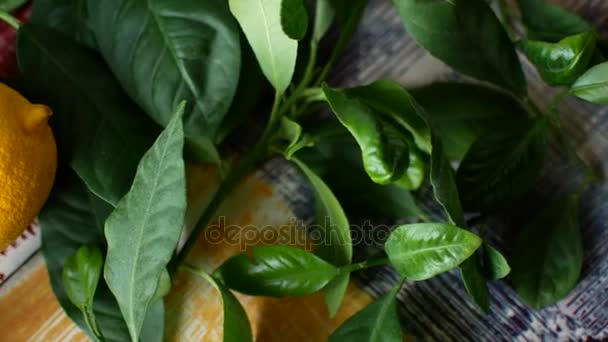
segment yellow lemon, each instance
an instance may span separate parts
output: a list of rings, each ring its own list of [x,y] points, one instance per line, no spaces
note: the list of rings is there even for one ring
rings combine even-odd
[[[4,249],[21,234],[32,222],[43,206],[53,185],[57,166],[57,150],[55,140],[48,122],[51,112],[47,106],[32,104],[17,92],[4,84],[0,83],[0,250]]]

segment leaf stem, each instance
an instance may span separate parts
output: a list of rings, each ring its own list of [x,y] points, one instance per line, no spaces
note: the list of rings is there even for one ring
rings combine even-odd
[[[214,217],[221,204],[232,191],[260,160],[267,155],[272,135],[280,121],[281,117],[289,107],[284,105],[279,109],[281,95],[276,92],[273,104],[270,118],[261,137],[248,154],[233,168],[228,173],[226,177],[222,182],[218,190],[209,204],[199,219],[193,231],[190,235],[183,248],[174,259],[169,266],[169,272],[173,274],[191,251],[195,245],[201,232],[206,228]]]
[[[558,127],[561,126],[560,118],[559,117],[558,108],[559,104],[563,101],[563,99],[569,95],[569,90],[564,90],[554,97],[550,107],[550,117],[555,125]]]
[[[318,46],[318,42],[315,41],[315,39],[311,39],[310,44],[309,58],[308,63],[305,70],[304,75],[300,83],[296,89],[295,93],[304,90],[310,83],[313,77],[314,69],[316,65],[317,60]]]
[[[211,276],[206,272],[199,268],[187,263],[183,263],[179,265],[179,267],[190,272],[191,273],[200,277],[213,284],[214,282]]]
[[[100,342],[105,342],[105,338],[97,322],[94,314],[92,310],[92,305],[82,306],[81,310],[85,320],[85,322],[97,341]]]
[[[21,22],[16,18],[9,13],[5,11],[0,11],[0,20],[6,23],[15,29],[18,30],[21,24]]]
[[[544,114],[534,102],[529,97],[525,97],[522,102],[522,103],[527,111],[535,117],[538,116],[538,117],[542,117],[545,115]]]
[[[343,268],[341,270],[349,273],[377,266],[380,266],[390,264],[390,260],[387,258],[379,258],[377,259],[373,259],[364,261],[359,263],[353,264],[346,266]]]

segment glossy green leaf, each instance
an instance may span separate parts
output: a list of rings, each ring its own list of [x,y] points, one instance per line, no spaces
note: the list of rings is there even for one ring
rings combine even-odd
[[[0,1],[0,10],[6,11],[7,12],[11,12],[16,9],[17,9],[25,4],[29,0],[4,0]]]
[[[153,142],[155,136],[159,131],[156,125],[123,94],[118,84],[111,76],[103,61],[94,52],[78,45],[62,35],[50,29],[29,24],[21,25],[18,36],[17,49],[19,67],[24,76],[26,88],[34,101],[47,104],[52,108],[54,113],[50,122],[58,143],[59,157],[63,162],[68,162],[94,193],[110,203],[115,204],[128,191],[134,176],[138,161]]]
[[[29,22],[37,25],[44,26],[54,29],[91,48],[95,48],[96,44],[95,37],[88,24],[88,10],[86,0],[38,0],[33,2]]]
[[[189,266],[188,265],[187,269],[197,275],[209,282],[220,294],[222,298],[224,315],[223,322],[223,342],[242,342],[253,341],[250,322],[244,309],[238,300],[227,287],[205,272],[199,269]]]
[[[127,0],[88,0],[89,21],[103,56],[127,93],[152,117],[160,124],[167,125],[174,110],[181,101],[186,100],[189,104],[184,117],[184,129],[188,137],[205,137],[210,141],[209,146],[216,142],[217,132],[230,106],[238,84],[241,59],[240,54],[240,43],[238,26],[232,17],[225,0],[207,0],[203,1],[175,0],[170,1],[152,0],[131,2]],[[209,151],[210,156],[215,152]]]
[[[556,43],[530,40],[522,40],[521,46],[531,62],[535,65],[541,76],[549,85],[556,86],[564,85],[565,86],[572,84],[579,76],[585,72],[595,51],[596,37],[595,33],[590,32],[567,37]]]
[[[583,246],[578,217],[579,195],[571,195],[539,213],[523,230],[516,240],[512,262],[512,278],[517,292],[528,304],[537,309],[556,303],[563,298],[575,287],[580,276],[583,264]]]
[[[281,24],[281,0],[229,0],[230,10],[238,21],[249,42],[266,77],[278,92],[282,94],[290,84],[294,73],[298,44],[296,40],[290,38],[283,31]]]
[[[482,137],[475,142],[460,165],[457,174],[457,182],[464,208],[473,211],[491,211],[510,205],[529,191],[535,183],[543,165],[547,147],[548,129],[543,119],[529,120],[527,123],[509,130],[502,130],[490,133]]]
[[[466,227],[466,223],[455,178],[454,172],[447,158],[444,153],[443,145],[440,139],[437,135],[433,135],[433,152],[431,156],[431,183],[435,199],[442,207],[449,221],[455,225],[462,227]],[[488,289],[481,265],[475,254],[461,264],[461,277],[467,291],[477,305],[485,311],[489,309],[489,294]]]
[[[608,104],[608,62],[604,62],[593,67],[588,70],[579,78],[575,82],[570,89],[570,93],[584,100],[597,104],[604,105]]]
[[[314,23],[314,27],[313,32],[312,39],[318,44],[325,35],[331,26],[332,23],[335,16],[335,13],[331,4],[331,0],[317,0],[316,3]]]
[[[331,282],[326,285],[323,289],[324,300],[326,304],[328,309],[329,317],[334,318],[341,306],[345,296],[350,279],[350,273],[341,273],[336,276]]]
[[[281,25],[285,34],[290,38],[296,40],[301,40],[305,37],[308,27],[308,13],[303,0],[281,0]]]
[[[314,146],[298,151],[296,156],[321,177],[335,194],[337,198],[348,214],[367,219],[376,218],[394,220],[424,216],[417,206],[410,192],[406,189],[395,184],[379,185],[371,181],[364,169],[359,148],[349,132],[336,120],[332,120],[321,125],[315,124],[315,129],[311,134]],[[413,162],[408,169],[414,167],[419,163]],[[410,153],[417,153],[414,149],[410,149]],[[356,190],[351,184],[357,184]]]
[[[482,243],[481,239],[474,234],[450,224],[427,223],[400,226],[392,232],[385,244],[385,250],[392,264],[400,274],[410,280],[424,280],[454,268],[470,257],[479,247]]]
[[[504,93],[482,85],[453,82],[437,83],[410,91],[416,100],[424,109],[430,122],[441,139],[445,154],[451,160],[461,160],[475,140],[482,135],[498,130],[507,129],[527,117],[525,109],[511,97]]]
[[[62,273],[63,277],[63,282],[66,293],[73,304],[80,308],[92,305],[95,294],[103,266],[103,257],[101,252],[97,246],[83,246],[76,251],[76,253],[66,259]]]
[[[396,182],[397,185],[404,188],[408,190],[415,190],[419,189],[422,185],[425,178],[427,168],[424,159],[423,153],[412,147],[412,144],[410,144],[409,157],[409,164],[407,169],[404,175],[398,180]]]
[[[140,162],[131,190],[123,197],[107,220],[105,226],[105,233],[108,244],[108,250],[104,273],[105,278],[110,288],[116,297],[128,327],[132,340],[138,340],[148,308],[156,292],[159,280],[174,252],[181,234],[186,212],[186,186],[183,156],[184,135],[182,121],[185,104],[183,101],[178,108],[169,124]]]
[[[504,278],[511,272],[511,268],[506,259],[498,250],[489,244],[484,243],[483,250],[484,260],[484,268],[486,276],[489,280],[498,280]]]
[[[315,241],[315,253],[323,259],[337,266],[342,266],[350,264],[352,257],[352,245],[349,222],[340,204],[330,189],[309,167],[299,160],[294,158],[292,160],[299,168],[304,175],[308,180],[314,191],[315,197],[316,218],[315,223],[318,231],[322,237],[317,241]]]
[[[338,275],[338,269],[327,262],[311,253],[299,248],[284,246],[262,246],[253,248],[253,259],[251,260],[244,254],[240,254],[229,259],[213,273],[229,288],[249,295],[278,297],[289,296],[305,296],[316,292],[323,288]]]
[[[528,39],[556,42],[568,36],[574,35],[592,30],[591,25],[577,15],[559,7],[551,4],[545,0],[520,0],[518,2],[521,10],[523,23],[527,26],[527,33]]]
[[[403,337],[402,328],[399,319],[397,309],[397,295],[401,287],[402,283],[400,284],[368,306],[350,318],[345,322],[329,337],[328,342],[403,342]]]
[[[45,258],[51,285],[54,293],[66,314],[86,333],[92,336],[81,312],[69,299],[64,288],[62,276],[65,262],[72,255],[83,245],[104,245],[103,226],[105,219],[113,209],[106,202],[92,194],[72,170],[60,168],[54,189],[39,218],[42,229],[42,252]],[[123,342],[130,339],[129,333],[122,316],[116,300],[103,281],[97,287],[93,307],[93,312],[107,341]],[[154,336],[146,341],[162,341],[163,320],[158,324],[145,324],[143,335]]]
[[[431,149],[431,134],[420,106],[415,101],[413,97],[399,84],[393,81],[387,80],[380,80],[367,85],[348,89],[346,94],[360,101],[405,129],[412,135],[417,147],[426,153],[430,153]]]
[[[470,295],[474,302],[480,308],[486,313],[489,313],[490,303],[490,298],[489,289],[487,283],[487,279],[479,259],[479,254],[478,251],[468,259],[462,263],[460,271],[461,278],[466,291]]]
[[[295,158],[291,158],[311,184],[315,194],[315,228],[320,238],[314,241],[315,245],[315,253],[323,259],[336,266],[344,266],[350,264],[352,260],[353,249],[349,222],[340,203],[331,190],[307,165]],[[348,281],[348,277],[338,278],[324,293],[326,303],[331,316],[336,313],[346,293],[346,284]]]
[[[387,184],[400,179],[406,171],[409,164],[409,148],[402,132],[388,122],[384,121],[367,106],[356,98],[347,96],[345,92],[337,90],[324,86],[323,91],[332,110],[341,123],[347,128],[357,142],[361,150],[363,163],[366,171],[371,179],[378,184]]]
[[[488,81],[512,90],[519,94],[526,94],[526,82],[519,60],[508,36],[498,19],[484,0],[438,0],[430,1],[408,0],[393,0],[405,27],[408,32],[415,40],[432,54],[450,66],[463,73],[481,80]]]
[[[443,145],[439,137],[435,135],[433,137],[433,151],[431,155],[431,163],[430,180],[435,199],[442,207],[449,221],[453,224],[462,227],[466,227],[466,224],[455,178],[455,174],[453,169],[444,153]]]

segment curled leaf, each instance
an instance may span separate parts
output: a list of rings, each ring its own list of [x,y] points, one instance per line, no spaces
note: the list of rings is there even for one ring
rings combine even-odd
[[[541,76],[548,84],[553,86],[568,85],[572,84],[586,69],[595,53],[596,35],[592,32],[586,32],[580,34],[564,38],[557,43],[529,40],[522,41],[521,46],[531,62],[535,65]]]

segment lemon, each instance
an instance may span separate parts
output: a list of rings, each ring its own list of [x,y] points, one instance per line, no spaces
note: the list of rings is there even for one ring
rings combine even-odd
[[[4,84],[0,83],[0,250],[4,249],[21,234],[32,223],[44,204],[53,185],[57,166],[57,150],[55,140],[48,122],[51,112],[47,106],[32,104],[17,92]]]

